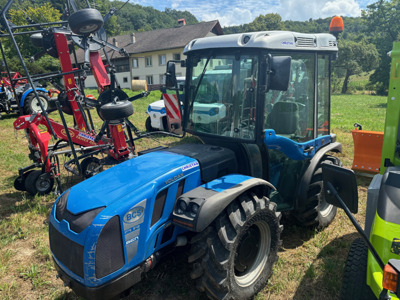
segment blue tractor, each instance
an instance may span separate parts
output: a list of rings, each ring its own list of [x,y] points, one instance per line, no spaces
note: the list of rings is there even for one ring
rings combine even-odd
[[[47,110],[49,107],[49,103],[50,99],[49,95],[49,91],[47,90],[39,84],[35,84],[35,89],[38,94],[37,98],[30,84],[25,84],[23,85],[19,85],[14,88],[16,94],[15,98],[10,86],[0,86],[0,112],[10,113],[15,111],[19,111],[20,113],[28,115],[42,111],[39,101],[41,102],[44,109]]]
[[[185,98],[182,124],[184,131],[198,137],[202,144],[184,144],[164,149],[150,149],[138,156],[111,168],[68,189],[55,201],[49,220],[49,235],[51,252],[60,278],[79,295],[88,299],[104,299],[118,297],[140,280],[143,273],[148,271],[168,253],[176,247],[190,243],[191,249],[187,259],[192,266],[191,278],[197,281],[197,286],[212,299],[248,299],[265,287],[277,259],[283,227],[280,222],[283,211],[301,226],[323,229],[330,224],[336,215],[336,207],[326,202],[323,191],[321,167],[323,163],[341,165],[341,161],[330,153],[341,152],[341,145],[330,131],[330,79],[331,61],[337,57],[337,37],[331,34],[307,34],[275,31],[237,34],[197,39],[190,42],[183,51],[188,58],[180,63],[186,67]],[[178,90],[175,72],[175,62],[168,62],[167,67],[167,88]]]

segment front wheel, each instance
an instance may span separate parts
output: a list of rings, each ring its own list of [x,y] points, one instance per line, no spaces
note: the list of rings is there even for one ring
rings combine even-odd
[[[156,131],[157,129],[152,127],[151,122],[151,118],[150,116],[146,119],[145,126],[147,131],[150,132]]]
[[[279,224],[281,214],[276,212],[276,204],[270,201],[265,197],[260,198],[252,193],[245,193],[232,202],[216,219],[206,230],[193,238],[191,254],[188,261],[194,266],[190,277],[197,280],[199,290],[206,292],[207,296],[214,299],[249,299],[259,292],[266,284],[272,273],[272,268],[278,257],[277,253],[281,243],[280,236],[283,226]]]
[[[333,220],[337,212],[337,208],[326,201],[323,190],[322,167],[322,163],[340,165],[341,167],[342,163],[338,158],[333,156],[325,155],[324,157],[318,165],[311,179],[307,194],[307,200],[297,210],[292,213],[292,215],[300,226],[313,227],[320,229],[327,227]]]
[[[29,93],[29,94],[26,98],[24,104],[24,113],[27,114],[31,114],[41,112],[43,107],[44,111],[48,109],[50,99],[48,95],[42,91],[37,91],[39,98],[36,97],[34,92]],[[41,108],[39,101],[41,102],[42,106]]]

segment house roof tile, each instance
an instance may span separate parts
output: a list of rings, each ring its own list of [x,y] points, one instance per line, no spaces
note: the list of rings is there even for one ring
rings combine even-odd
[[[207,36],[211,32],[217,35],[222,35],[223,32],[218,20],[215,21],[203,22],[191,25],[186,25],[174,28],[160,29],[144,32],[135,32],[135,43],[132,43],[132,39],[131,34],[122,35],[108,38],[108,42],[113,44],[115,40],[117,46],[125,49],[130,54],[137,54],[161,50],[165,50],[185,47],[191,40]],[[115,59],[123,57],[122,55],[106,47],[108,53]],[[77,49],[77,58],[79,63],[83,62],[83,58],[84,54],[82,49]]]

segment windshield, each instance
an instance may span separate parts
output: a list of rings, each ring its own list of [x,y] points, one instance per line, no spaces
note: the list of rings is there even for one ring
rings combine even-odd
[[[198,56],[192,59],[193,69],[190,84],[188,129],[195,132],[237,138],[254,141],[256,92],[257,88],[258,56],[246,54],[247,55],[229,54],[227,55],[210,55]]]

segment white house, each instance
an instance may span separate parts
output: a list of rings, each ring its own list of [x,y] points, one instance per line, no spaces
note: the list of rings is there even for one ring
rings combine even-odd
[[[166,63],[170,60],[179,60],[184,59],[183,54],[184,47],[193,39],[224,34],[218,21],[201,22],[193,25],[185,25],[184,21],[180,20],[178,27],[173,28],[161,29],[145,32],[140,32],[108,38],[108,42],[125,49],[130,57],[124,57],[117,52],[105,47],[109,57],[116,69],[116,76],[122,88],[131,88],[131,80],[146,80],[149,89],[157,89],[164,83],[164,75],[166,71]],[[85,86],[89,88],[97,86],[94,78],[89,71],[89,75],[85,81]],[[80,48],[77,52],[78,63],[83,63],[83,52]],[[177,65],[176,71],[178,76],[184,75],[186,70]],[[105,54],[101,55],[105,60]]]

